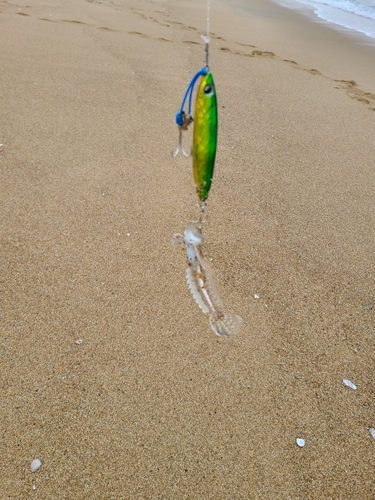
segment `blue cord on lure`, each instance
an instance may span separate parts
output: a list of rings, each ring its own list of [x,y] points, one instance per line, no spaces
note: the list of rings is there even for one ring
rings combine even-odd
[[[176,122],[179,127],[184,127],[184,119],[183,115],[185,114],[184,109],[185,103],[187,98],[189,97],[188,116],[192,115],[191,114],[191,109],[194,86],[197,80],[200,76],[204,76],[208,74],[208,71],[206,67],[204,67],[195,74],[190,83],[186,91],[181,104],[180,111],[176,115]]]

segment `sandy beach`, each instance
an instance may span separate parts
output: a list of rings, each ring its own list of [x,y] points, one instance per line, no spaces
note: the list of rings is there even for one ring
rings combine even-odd
[[[232,338],[217,338],[192,297],[185,280],[186,254],[171,244],[173,233],[182,233],[189,221],[197,218],[198,209],[190,159],[169,155],[179,136],[174,118],[191,77],[204,63],[205,1],[146,0],[0,0],[0,51],[1,347],[0,351],[2,476],[0,500],[212,499],[375,500],[375,372],[375,47],[370,42],[264,0],[231,4],[211,0],[211,69],[215,78],[219,107],[219,133],[216,166],[204,224],[206,258],[211,259],[217,286],[227,309],[243,317],[242,330]],[[36,473],[29,472],[31,461],[37,458],[43,463]],[[356,391],[343,384],[343,378],[355,383]],[[305,441],[304,448],[295,444],[298,437]]]

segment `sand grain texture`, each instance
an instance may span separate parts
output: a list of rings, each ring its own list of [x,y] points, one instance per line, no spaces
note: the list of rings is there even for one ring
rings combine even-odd
[[[313,55],[288,42],[292,27],[311,26],[307,20],[282,17],[280,7],[264,4],[272,15],[257,12],[239,16],[222,5],[213,6],[211,61],[218,93],[220,126],[216,170],[208,205],[205,252],[212,261],[220,293],[229,309],[245,319],[240,334],[233,339],[216,339],[191,296],[185,282],[186,255],[171,245],[172,233],[182,232],[197,212],[190,160],[172,159],[168,152],[178,138],[173,118],[190,77],[204,62],[200,33],[205,31],[204,2],[134,1],[0,1],[0,78],[1,100],[0,141],[2,245],[1,408],[2,494],[3,499],[349,499],[375,499],[375,442],[368,431],[375,426],[374,224],[375,220],[375,102],[368,67],[353,74],[327,64],[323,51],[304,40]],[[334,32],[338,58],[354,41]],[[40,470],[32,475],[29,465],[35,457],[43,461]],[[356,392],[343,385],[342,379],[354,381]],[[296,445],[297,437],[305,440],[304,449]]]

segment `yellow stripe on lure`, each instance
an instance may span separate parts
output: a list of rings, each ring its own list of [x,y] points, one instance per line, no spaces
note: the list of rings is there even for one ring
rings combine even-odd
[[[180,110],[176,115],[176,121],[179,128],[179,141],[177,149],[173,154],[174,158],[180,150],[185,156],[189,156],[184,150],[182,146],[182,131],[187,129],[190,123],[194,121],[193,146],[193,164],[194,178],[197,192],[200,202],[204,203],[207,199],[213,176],[217,143],[218,122],[217,103],[216,93],[213,76],[206,68],[202,68],[193,78],[188,87],[185,93]],[[190,114],[191,110],[192,95],[195,83],[200,76],[203,76],[196,96],[194,120]],[[184,106],[187,99],[189,99],[188,115],[184,112]]]

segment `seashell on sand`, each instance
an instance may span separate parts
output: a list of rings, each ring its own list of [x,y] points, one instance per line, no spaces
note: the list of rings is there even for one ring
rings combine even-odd
[[[347,386],[354,390],[358,389],[357,388],[354,383],[353,384],[350,380],[344,379],[343,378],[343,383]]]
[[[34,472],[38,471],[42,464],[40,460],[38,459],[34,459],[31,463],[30,467],[30,471],[33,472]]]

